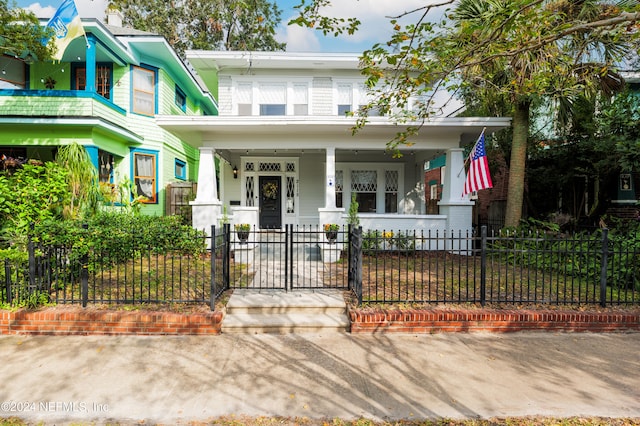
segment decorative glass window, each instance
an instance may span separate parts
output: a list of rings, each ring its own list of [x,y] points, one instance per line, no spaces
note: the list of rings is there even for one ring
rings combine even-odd
[[[286,176],[286,209],[287,213],[295,213],[295,180],[293,176]]]
[[[151,116],[155,115],[156,100],[156,96],[155,92],[156,88],[156,72],[150,69],[134,66],[133,71],[132,99],[133,105],[133,112],[144,115]]]
[[[286,115],[286,84],[261,84],[259,88],[259,97],[260,115]]]
[[[336,170],[335,181],[335,191],[336,203],[336,207],[341,208],[343,207],[343,190],[344,174],[342,170]]]
[[[356,194],[356,200],[359,205],[358,212],[369,213],[376,213],[377,191],[377,171],[373,170],[353,170],[351,173],[351,192]]]
[[[264,172],[277,172],[281,171],[281,163],[279,162],[260,162],[259,165],[259,171]]]
[[[308,115],[308,84],[293,84],[293,114],[297,116],[303,116]]]
[[[0,55],[0,89],[25,89],[25,78],[26,74],[25,70],[26,66],[23,61],[12,57]]]
[[[137,195],[144,197],[142,202],[147,203],[157,203],[157,192],[156,188],[157,176],[156,164],[157,156],[157,152],[140,150],[133,152],[133,174],[135,187],[137,191]]]
[[[397,213],[398,199],[398,171],[394,170],[385,170],[385,213]]]
[[[186,162],[176,158],[175,161],[175,167],[174,165],[175,173],[175,177],[178,179],[182,180],[186,180],[186,173],[187,167]]]
[[[187,98],[184,92],[176,85],[175,90],[175,95],[174,99],[176,106],[180,108],[183,112],[186,112],[186,108]]]
[[[343,116],[348,113],[352,111],[353,97],[353,93],[352,85],[344,83],[345,84],[337,84],[337,110],[339,116]]]
[[[238,108],[238,116],[252,116],[252,83],[238,83],[236,90],[236,101]]]
[[[252,176],[248,176],[246,177],[245,186],[245,192],[246,206],[250,207],[254,206],[254,177]]]

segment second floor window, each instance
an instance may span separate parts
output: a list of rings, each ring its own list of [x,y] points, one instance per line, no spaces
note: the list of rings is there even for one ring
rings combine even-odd
[[[155,113],[155,101],[156,75],[155,71],[150,69],[134,66],[133,69],[133,81],[132,92],[133,112],[144,115],[153,116]]]
[[[186,112],[186,108],[187,98],[184,92],[177,86],[176,85],[175,92],[175,98],[174,96],[175,105],[180,108],[183,112]]]
[[[339,116],[345,116],[349,112],[353,111],[352,107],[353,101],[353,89],[351,84],[337,84],[337,111]]]
[[[259,88],[259,99],[260,115],[286,115],[286,85],[282,84],[261,84]]]
[[[110,65],[98,65],[96,68],[96,76],[95,87],[96,93],[105,98],[106,99],[111,99],[112,75],[112,70]],[[76,90],[85,90],[86,86],[86,67],[79,67],[75,69],[75,82],[74,86]]]

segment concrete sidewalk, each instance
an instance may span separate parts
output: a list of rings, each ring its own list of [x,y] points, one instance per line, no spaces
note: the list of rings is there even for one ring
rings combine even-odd
[[[297,416],[353,419],[361,416],[378,420],[440,418],[465,418],[536,415],[564,417],[577,415],[615,417],[640,417],[640,334],[577,334],[517,333],[509,334],[359,335],[342,334],[238,335],[166,337],[117,336],[54,337],[0,336],[0,417],[18,416],[26,420],[58,424],[74,421],[114,421],[174,424],[232,414]]]

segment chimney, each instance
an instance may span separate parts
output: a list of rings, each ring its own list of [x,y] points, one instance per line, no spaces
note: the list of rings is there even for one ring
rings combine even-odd
[[[121,12],[119,10],[115,9],[109,9],[107,12],[107,24],[112,26],[121,27],[122,27],[123,20],[123,16]]]

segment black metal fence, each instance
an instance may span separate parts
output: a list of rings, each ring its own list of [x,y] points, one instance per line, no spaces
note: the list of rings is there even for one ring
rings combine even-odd
[[[640,305],[640,253],[637,248],[624,239],[609,240],[609,231],[605,229],[596,234],[548,235],[543,233],[499,234],[488,235],[484,226],[480,234],[436,232],[369,232],[364,234],[362,242],[362,292],[358,296],[361,301],[372,303],[472,303],[500,305]]]
[[[559,235],[534,234],[488,235],[485,227],[480,234],[466,233],[399,231],[366,231],[345,228],[329,233],[318,227],[286,227],[282,230],[253,230],[240,234],[226,225],[221,228],[212,227],[195,245],[203,249],[197,253],[185,252],[178,249],[158,251],[152,244],[139,244],[120,251],[107,244],[82,251],[62,246],[47,247],[30,241],[25,259],[6,259],[1,272],[0,303],[35,305],[48,301],[57,303],[98,304],[196,303],[209,305],[214,310],[216,300],[228,289],[248,288],[288,290],[330,288],[352,291],[360,303],[396,303],[532,305],[640,305],[640,254],[635,246],[624,239],[610,238],[606,229],[593,234]]]

